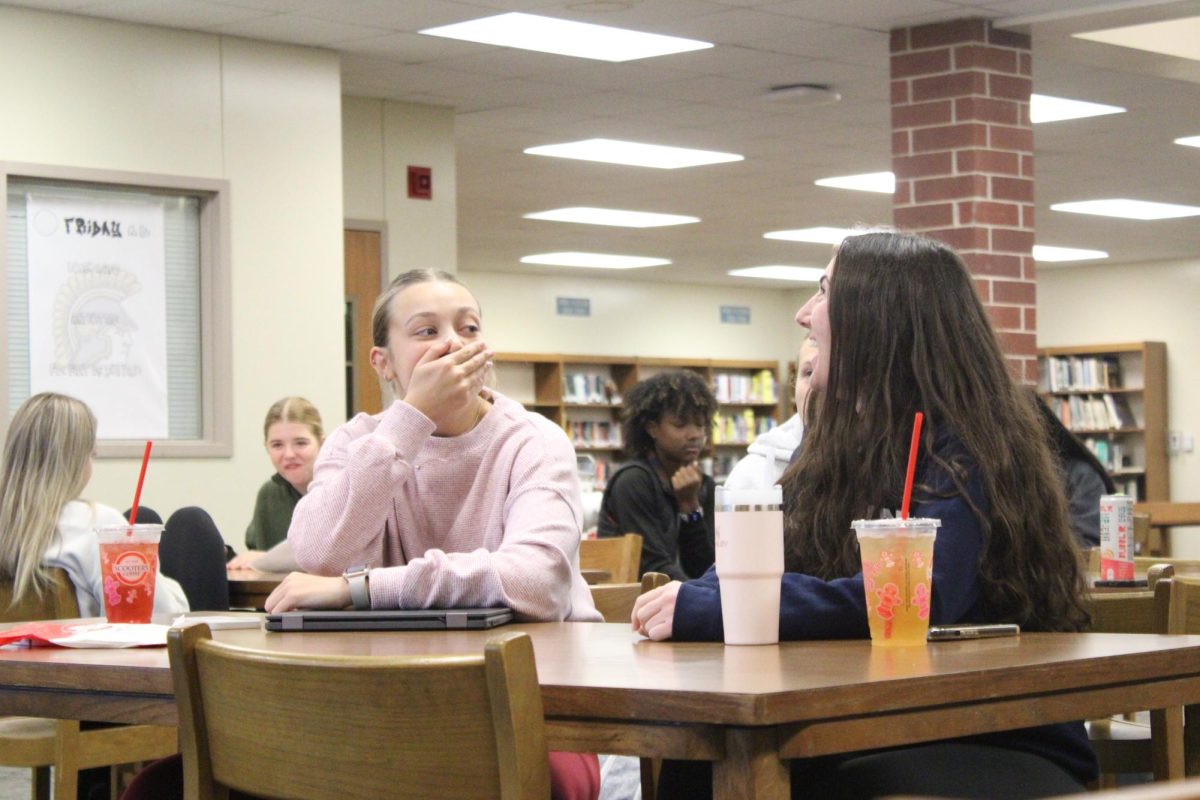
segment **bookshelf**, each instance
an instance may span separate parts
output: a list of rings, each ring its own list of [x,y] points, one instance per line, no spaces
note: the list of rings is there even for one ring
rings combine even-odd
[[[1165,343],[1150,341],[1121,344],[1044,348],[1039,350],[1039,392],[1064,425],[1082,439],[1108,469],[1119,490],[1139,501],[1165,501],[1170,499],[1167,442],[1167,376]]]
[[[592,356],[518,353],[498,353],[494,359],[496,389],[562,426],[585,461],[589,460],[596,466],[596,488],[603,488],[606,477],[623,458],[619,419],[624,395],[639,381],[668,370],[684,369],[694,371],[707,381],[719,403],[706,455],[708,472],[720,483],[756,436],[781,422],[781,402],[787,393],[781,391],[777,361]]]

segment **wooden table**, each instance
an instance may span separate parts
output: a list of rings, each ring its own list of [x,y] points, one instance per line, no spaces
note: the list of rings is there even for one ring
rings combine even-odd
[[[272,573],[250,569],[228,571],[230,602],[231,608],[241,608],[263,610],[266,599],[278,584],[286,577],[287,573]],[[608,582],[611,578],[611,574],[608,570],[598,569],[585,569],[581,571],[586,583],[590,585]]]
[[[547,623],[507,626],[531,634],[534,644],[551,748],[713,761],[716,798],[787,798],[790,791],[785,759],[898,745],[1054,722],[1061,722],[1200,701],[1200,637],[1096,634],[1039,634],[900,649],[872,648],[868,641],[795,642],[777,646],[731,647],[708,643],[658,643],[640,639],[625,624]],[[175,711],[166,652],[160,648],[126,651],[37,649],[0,652],[0,714],[40,715],[123,722],[174,723]],[[279,652],[392,655],[479,652],[489,632],[330,633],[271,634],[257,629],[216,632],[218,640]],[[1174,763],[1182,765],[1181,745]]]

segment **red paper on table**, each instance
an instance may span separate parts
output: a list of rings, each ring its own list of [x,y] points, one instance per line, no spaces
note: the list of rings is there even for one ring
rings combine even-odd
[[[79,648],[101,648],[106,649],[151,646],[165,646],[167,625],[111,623],[104,622],[64,623],[50,621],[25,623],[0,632],[0,646],[18,644],[37,647],[52,646]]]

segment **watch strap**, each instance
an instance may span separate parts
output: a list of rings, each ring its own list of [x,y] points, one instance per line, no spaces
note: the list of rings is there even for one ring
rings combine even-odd
[[[343,575],[349,587],[353,607],[357,610],[370,610],[371,604],[368,581],[369,568],[363,566],[348,568]]]

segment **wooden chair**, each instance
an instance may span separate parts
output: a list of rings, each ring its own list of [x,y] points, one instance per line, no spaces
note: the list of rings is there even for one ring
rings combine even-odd
[[[651,572],[644,575],[640,583],[622,583],[600,584],[589,587],[596,607],[606,622],[629,622],[637,597],[646,592],[665,584],[670,581],[670,577],[662,573]]]
[[[81,731],[80,721],[25,717],[0,717],[0,766],[32,768],[31,797],[35,800],[48,800],[51,796],[51,766],[54,770],[53,797],[57,800],[76,800],[79,770],[162,758],[178,751],[176,729],[171,727],[142,725],[125,725]],[[12,581],[0,581],[0,622],[10,622],[76,618],[79,613],[74,587],[64,569],[51,569],[51,585],[40,599],[36,594],[27,594],[17,605],[12,605]],[[115,797],[115,781],[110,781],[110,794]]]
[[[549,798],[550,784],[542,705],[531,640],[525,633],[508,632],[489,640],[480,656],[375,657],[371,656],[299,656],[241,648],[214,641],[206,624],[169,631],[168,646],[180,724],[186,799],[224,798],[226,787],[266,798],[313,800],[320,798],[448,798],[452,797]]]
[[[584,569],[600,569],[609,571],[612,583],[636,583],[640,578],[640,560],[643,540],[640,534],[628,533],[623,536],[595,539],[585,539],[580,542],[580,566]]]
[[[644,575],[639,583],[602,584],[589,587],[596,607],[606,621],[615,623],[630,622],[634,605],[638,596],[666,584],[672,579],[664,573],[650,572]],[[662,760],[644,757],[640,761],[642,792],[642,800],[655,800],[657,780]]]
[[[1185,575],[1200,574],[1200,560],[1165,557],[1161,556],[1139,556],[1134,559],[1136,573],[1147,572],[1156,565],[1165,564],[1172,566],[1174,575]]]
[[[1151,530],[1151,547],[1155,547],[1155,537],[1157,537],[1157,545],[1163,556],[1170,556],[1170,535],[1169,528],[1176,526],[1191,526],[1200,525],[1200,503],[1155,501],[1135,503],[1135,513],[1143,513],[1149,515],[1149,523]]]
[[[1200,634],[1200,578],[1191,576],[1177,576],[1168,582],[1167,618],[1166,629],[1168,634]],[[1189,777],[1200,775],[1200,705],[1189,705],[1184,708],[1184,772]]]
[[[1156,774],[1200,774],[1200,718],[1194,722],[1190,742],[1185,723],[1185,709],[1152,710],[1149,725],[1128,719],[1093,720],[1088,723],[1090,740],[1101,767],[1101,786],[1114,786],[1115,774],[1152,771]],[[1100,632],[1133,633],[1177,633],[1200,632],[1200,612],[1188,605],[1194,601],[1200,607],[1200,585],[1174,576],[1174,564],[1153,564],[1146,572],[1151,591],[1116,592],[1091,596],[1093,630]],[[1185,760],[1180,764],[1176,759],[1181,748]]]

